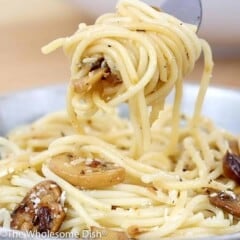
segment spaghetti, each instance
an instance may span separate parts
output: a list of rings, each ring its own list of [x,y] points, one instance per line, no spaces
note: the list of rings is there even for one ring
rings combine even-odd
[[[219,129],[208,119],[201,116],[201,108],[211,75],[213,65],[210,48],[204,40],[198,38],[194,27],[136,0],[121,0],[117,6],[117,12],[100,16],[94,25],[80,24],[77,32],[70,37],[58,39],[43,48],[45,54],[62,47],[71,60],[71,79],[69,84],[67,112],[54,113],[42,118],[31,125],[17,129],[9,134],[8,139],[0,138],[1,165],[0,176],[0,220],[4,227],[10,227],[11,212],[33,186],[47,179],[55,181],[66,194],[65,208],[67,208],[66,217],[61,226],[59,232],[80,232],[85,228],[97,227],[127,232],[128,236],[140,239],[157,239],[204,236],[225,234],[239,231],[240,223],[230,214],[225,213],[222,209],[214,207],[209,201],[207,192],[210,188],[216,191],[232,191],[237,187],[235,182],[223,176],[222,167],[222,158],[230,147],[229,142],[237,140],[232,135]],[[183,79],[193,68],[202,50],[204,54],[205,64],[193,116],[187,117],[180,113]],[[81,169],[81,177],[98,175],[103,183],[113,170],[124,169],[125,175],[108,185],[94,188],[74,183],[79,176],[74,175],[74,168]],[[119,116],[118,106],[126,102],[129,108],[130,121]],[[174,88],[175,96],[173,106],[166,106],[165,99]],[[51,167],[52,160],[65,163]],[[67,174],[67,169],[72,169],[72,175]]]

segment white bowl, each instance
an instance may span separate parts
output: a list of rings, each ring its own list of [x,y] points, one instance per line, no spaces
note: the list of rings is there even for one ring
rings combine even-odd
[[[33,89],[34,90],[27,90],[4,96],[0,96],[0,135],[3,135],[13,128],[23,124],[29,123],[38,118],[48,113],[59,110],[65,109],[66,85],[57,85],[55,86],[51,86]],[[207,93],[204,103],[203,110],[203,114],[211,119],[219,126],[228,130],[236,134],[240,134],[240,112],[236,109],[240,104],[240,92],[235,90],[217,88],[213,87],[209,87]],[[197,97],[198,85],[186,84],[184,88],[182,107],[183,112],[187,114],[193,114],[194,100]],[[122,109],[122,114],[126,114],[124,109]],[[171,101],[172,96],[170,96],[168,101]],[[34,103],[32,102],[37,103],[37,107]]]
[[[13,94],[4,96],[0,96],[0,135],[4,135],[11,129],[30,122],[50,112],[65,108],[66,85],[58,85],[56,86],[46,87],[20,92]],[[226,129],[236,134],[240,134],[240,111],[238,111],[237,106],[240,106],[240,93],[239,91],[224,89],[209,87],[203,109],[203,114],[214,120],[217,125]],[[191,114],[194,106],[194,100],[197,94],[198,86],[194,85],[185,85],[184,89],[183,106],[183,112]],[[222,236],[202,238],[197,240],[240,240],[240,232],[238,233]],[[12,231],[6,233],[6,230],[0,227],[0,239],[10,240],[19,239],[9,236],[22,236],[21,239],[27,239],[23,235],[17,234],[13,235]],[[126,109],[122,109],[121,115],[122,114],[126,115]],[[39,240],[39,238],[33,238],[31,239]]]

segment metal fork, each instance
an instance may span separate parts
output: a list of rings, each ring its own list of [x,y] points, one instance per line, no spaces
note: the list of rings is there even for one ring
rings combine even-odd
[[[154,2],[156,7],[157,5],[166,12],[174,16],[187,23],[189,23],[197,26],[198,31],[199,29],[202,18],[202,7],[201,0],[164,0],[160,1],[151,1]]]

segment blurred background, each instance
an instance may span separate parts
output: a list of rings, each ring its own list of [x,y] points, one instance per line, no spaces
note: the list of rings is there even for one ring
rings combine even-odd
[[[63,54],[61,50],[46,56],[41,54],[40,48],[50,41],[58,37],[71,35],[77,28],[78,24],[83,21],[92,22],[102,6],[110,1],[95,1],[93,7],[89,7],[90,0],[50,0],[0,0],[0,94],[35,87],[64,82],[67,82],[69,78],[69,63]],[[240,88],[240,16],[239,12],[240,6],[240,1],[234,0],[202,0],[203,8],[203,19],[199,34],[200,36],[205,38],[212,46],[214,55],[215,65],[212,82],[213,85],[219,85],[234,88]],[[189,81],[198,81],[202,68],[202,64],[200,60],[196,68],[192,74],[188,77]]]

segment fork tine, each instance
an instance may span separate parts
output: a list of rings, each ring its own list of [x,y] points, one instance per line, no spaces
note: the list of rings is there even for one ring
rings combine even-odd
[[[165,11],[170,14],[174,16],[187,23],[193,24],[197,26],[199,31],[199,29],[202,18],[202,7],[201,0],[167,0],[163,1],[160,7]]]

